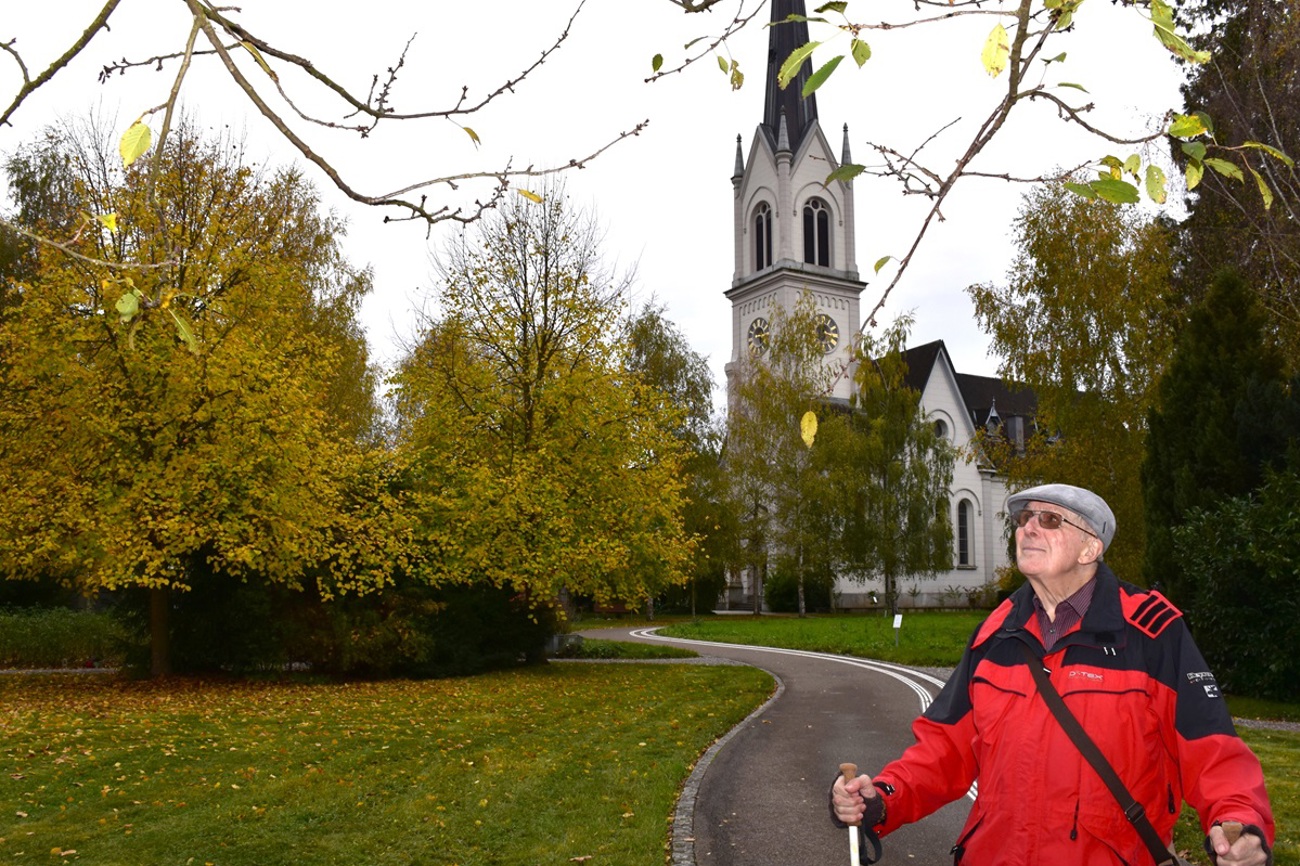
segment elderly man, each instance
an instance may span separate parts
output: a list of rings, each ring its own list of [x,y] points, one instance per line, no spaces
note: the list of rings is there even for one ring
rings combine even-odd
[[[861,824],[873,838],[920,819],[961,796],[979,779],[978,797],[953,851],[954,863],[981,866],[1152,864],[1161,845],[1168,845],[1184,799],[1196,809],[1206,836],[1205,849],[1220,866],[1261,866],[1272,863],[1273,821],[1259,762],[1236,734],[1222,697],[1179,612],[1160,594],[1120,581],[1101,559],[1117,530],[1114,515],[1101,496],[1071,485],[1047,484],[1010,496],[1007,509],[1015,527],[1016,562],[1028,582],[997,608],[975,632],[957,668],[933,704],[912,726],[916,743],[874,777],[837,778],[830,797],[836,824]],[[1063,726],[1062,715],[1043,697],[1054,688],[1137,805],[1126,809]],[[1034,664],[1047,673],[1041,685]]]

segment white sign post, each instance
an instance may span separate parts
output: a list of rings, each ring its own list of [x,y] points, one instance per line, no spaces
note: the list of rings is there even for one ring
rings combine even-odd
[[[902,619],[903,618],[901,613],[894,615],[893,627],[895,631],[895,642],[896,648],[899,644],[899,636],[901,631]]]

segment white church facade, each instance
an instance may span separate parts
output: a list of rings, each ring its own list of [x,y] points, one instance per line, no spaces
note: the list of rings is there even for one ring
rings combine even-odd
[[[809,41],[806,23],[783,23],[770,29],[764,116],[745,155],[739,136],[732,180],[734,199],[734,277],[726,295],[732,306],[732,355],[726,367],[729,395],[750,354],[763,351],[775,309],[792,310],[800,298],[811,293],[818,311],[818,333],[828,366],[848,372],[836,379],[830,400],[847,403],[853,384],[850,338],[861,326],[861,296],[866,286],[857,271],[853,182],[827,179],[836,168],[851,161],[847,125],[837,154],[819,126],[815,93],[802,99],[801,88],[810,73],[810,64],[783,90],[777,86],[777,70],[791,51]],[[1008,564],[1005,484],[992,465],[959,457],[954,469],[950,503],[954,539],[953,566],[948,572],[899,581],[901,606],[955,606],[967,604],[970,595],[994,581],[999,569]],[[922,409],[950,443],[965,455],[980,426],[995,425],[1006,435],[1022,440],[1033,417],[1033,395],[1008,389],[1001,379],[966,375],[956,372],[942,341],[908,349],[909,384],[920,392]],[[883,605],[883,584],[840,577],[834,589],[836,607],[850,609]],[[735,574],[722,602],[726,607],[750,609],[759,581],[749,573]],[[773,0],[772,22],[784,21],[791,14],[805,15],[803,0]]]

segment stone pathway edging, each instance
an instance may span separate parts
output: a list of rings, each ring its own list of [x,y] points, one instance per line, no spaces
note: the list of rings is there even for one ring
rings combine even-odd
[[[680,791],[673,819],[671,844],[672,848],[671,866],[697,866],[694,851],[694,825],[693,820],[697,794],[705,773],[716,755],[746,724],[760,715],[774,702],[780,698],[785,689],[783,681],[774,673],[767,671],[776,682],[776,689],[766,701],[712,744],[699,759]]]

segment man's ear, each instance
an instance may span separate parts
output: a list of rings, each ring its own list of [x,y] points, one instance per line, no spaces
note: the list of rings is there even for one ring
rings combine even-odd
[[[1094,563],[1099,560],[1103,552],[1103,548],[1101,540],[1092,535],[1088,536],[1087,545],[1079,557],[1079,564],[1084,565]]]

